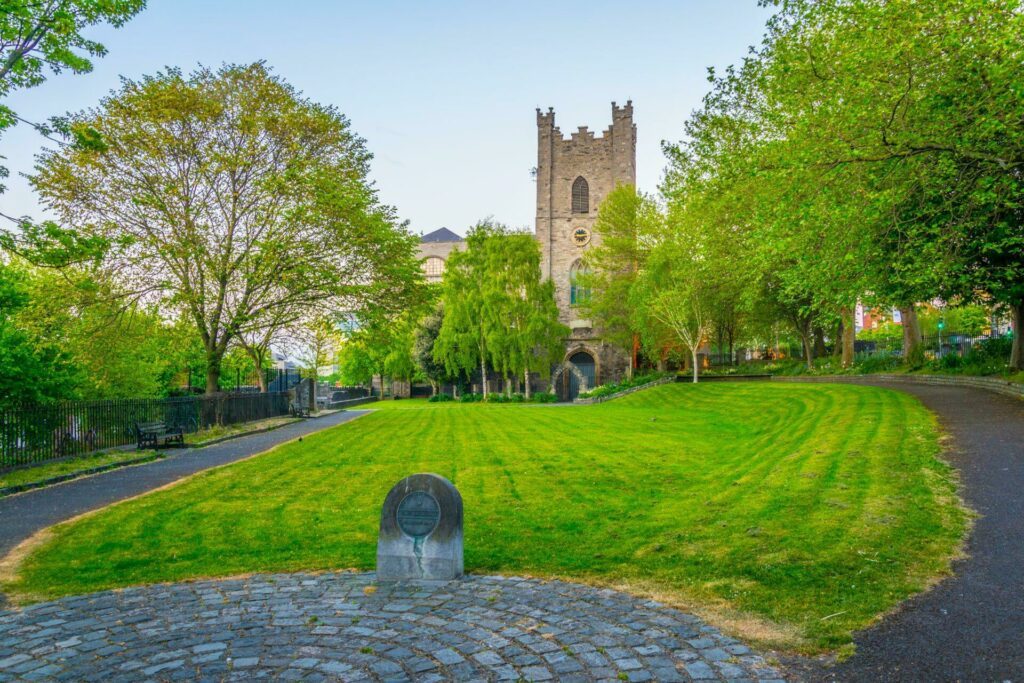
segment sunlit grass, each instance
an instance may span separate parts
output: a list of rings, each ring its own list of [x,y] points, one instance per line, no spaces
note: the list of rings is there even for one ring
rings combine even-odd
[[[53,478],[82,473],[84,477],[86,472],[99,468],[144,459],[154,455],[153,450],[115,449],[92,454],[73,457],[0,473],[0,488],[15,487],[41,483]]]
[[[934,418],[910,396],[869,386],[744,384],[668,385],[595,406],[470,405],[400,401],[379,402],[374,413],[246,461],[198,475],[183,483],[62,526],[27,558],[19,578],[5,587],[24,596],[49,597],[143,583],[252,572],[374,567],[379,507],[392,484],[410,472],[433,471],[453,481],[465,499],[466,571],[556,576],[633,588],[684,605],[760,642],[811,650],[848,643],[851,634],[946,570],[966,527],[949,468],[935,457],[939,451]]]

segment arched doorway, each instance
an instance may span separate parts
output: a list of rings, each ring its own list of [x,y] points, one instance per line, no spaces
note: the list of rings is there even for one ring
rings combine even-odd
[[[561,373],[558,384],[557,392],[562,400],[571,401],[578,397],[579,393],[585,389],[581,388],[581,381],[587,390],[596,386],[596,365],[594,357],[588,351],[577,351],[568,358],[568,362],[575,366],[580,373],[566,372]]]

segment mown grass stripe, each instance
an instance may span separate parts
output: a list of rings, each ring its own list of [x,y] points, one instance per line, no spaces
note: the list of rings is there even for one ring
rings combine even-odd
[[[634,586],[718,614],[752,614],[759,628],[744,634],[766,644],[813,650],[848,643],[851,633],[947,568],[966,525],[947,466],[938,461],[935,420],[914,400],[901,394],[860,385],[724,384],[668,384],[594,406],[550,407],[397,401],[374,404],[374,413],[350,424],[315,434],[259,457],[199,475],[183,483],[56,528],[52,538],[28,557],[8,591],[52,597],[140,583],[253,572],[373,567],[381,501],[392,483],[415,471],[433,471],[454,481],[465,501],[466,567],[471,572],[528,573]]]

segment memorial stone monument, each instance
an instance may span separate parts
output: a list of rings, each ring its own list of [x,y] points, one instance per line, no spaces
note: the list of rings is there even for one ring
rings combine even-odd
[[[397,483],[386,496],[382,510],[377,553],[377,580],[387,581],[421,579],[426,580],[452,580],[463,575],[463,506],[460,494],[449,481],[435,474],[423,473],[409,476]]]

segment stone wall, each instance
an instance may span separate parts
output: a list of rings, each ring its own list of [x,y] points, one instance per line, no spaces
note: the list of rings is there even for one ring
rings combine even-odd
[[[418,252],[421,263],[421,267],[425,268],[424,263],[428,257],[438,257],[445,261],[445,267],[446,269],[448,259],[453,251],[465,249],[465,241],[453,241],[451,242],[420,242],[418,246]],[[439,278],[436,279],[428,277],[428,281],[437,282]]]
[[[600,341],[600,332],[571,305],[570,271],[588,249],[599,244],[601,237],[593,231],[600,203],[619,184],[636,185],[636,127],[632,120],[633,109],[630,101],[623,107],[612,104],[612,124],[598,137],[584,125],[565,139],[555,123],[555,113],[550,109],[546,114],[537,109],[538,142],[536,236],[542,252],[542,275],[553,280],[561,321],[573,330],[566,342],[566,357],[584,348],[595,358],[599,384],[622,378],[628,365],[628,358],[621,350]],[[589,210],[585,213],[573,213],[572,186],[580,176],[587,181],[589,193]],[[577,244],[572,235],[577,228],[586,228],[591,234],[587,245]]]
[[[669,376],[638,386],[629,388],[616,393],[601,397],[583,398],[578,398],[573,401],[574,404],[586,405],[606,402],[615,399],[628,395],[632,393],[664,384],[673,383],[679,380],[674,376]]]
[[[542,275],[553,279],[562,322],[572,327],[576,317],[570,304],[570,269],[589,247],[600,243],[600,236],[592,233],[599,203],[619,184],[636,185],[635,159],[636,127],[632,121],[633,105],[629,102],[620,108],[612,102],[612,124],[598,137],[584,125],[565,139],[556,124],[553,109],[545,113],[537,111],[538,143],[536,236],[542,250]],[[587,181],[589,189],[589,211],[585,213],[572,213],[572,185],[579,176]],[[573,231],[580,226],[591,231],[591,244],[580,246],[573,239]]]

